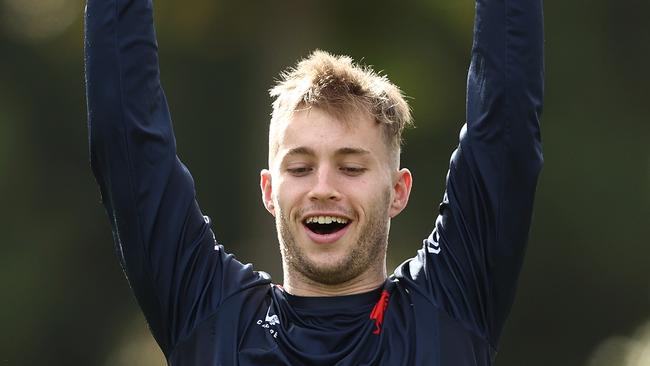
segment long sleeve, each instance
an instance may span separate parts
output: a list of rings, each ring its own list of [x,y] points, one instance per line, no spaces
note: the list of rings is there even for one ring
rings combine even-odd
[[[445,192],[434,229],[417,256],[398,269],[397,275],[415,283],[424,294],[453,317],[477,333],[495,347],[512,303],[529,231],[537,179],[543,161],[542,157],[539,124],[543,94],[543,29],[541,0],[477,0],[473,48],[467,83],[467,122],[461,130],[459,144],[451,157]]]
[[[86,8],[85,57],[91,165],[100,188],[103,203],[110,219],[118,256],[154,335],[167,357],[178,340],[188,335],[201,320],[213,313],[225,298],[242,289],[269,281],[224,252],[222,246],[216,244],[208,218],[202,214],[195,199],[194,183],[189,172],[177,157],[170,115],[160,82],[156,41],[151,0],[88,0]]]

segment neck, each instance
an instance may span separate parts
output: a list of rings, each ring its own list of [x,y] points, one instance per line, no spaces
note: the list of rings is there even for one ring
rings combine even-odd
[[[294,269],[289,269],[285,268],[284,282],[282,286],[289,294],[300,296],[316,297],[317,296],[342,296],[351,295],[368,292],[376,289],[381,286],[387,277],[385,265],[378,269],[370,269],[358,276],[345,282],[338,284],[327,284],[310,279]]]

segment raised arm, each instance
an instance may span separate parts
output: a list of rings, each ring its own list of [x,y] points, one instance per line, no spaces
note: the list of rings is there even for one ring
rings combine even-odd
[[[539,125],[543,93],[543,33],[541,0],[477,0],[472,56],[467,85],[467,124],[461,129],[459,145],[451,157],[446,189],[434,230],[418,254],[401,273],[408,278],[420,283],[426,294],[453,317],[478,333],[495,347],[512,302],[528,236],[537,178],[542,165],[542,158]]]
[[[91,163],[111,223],[118,256],[157,341],[166,355],[172,350],[177,340],[191,332],[195,325],[208,315],[229,295],[261,279],[247,266],[242,265],[216,245],[207,216],[202,215],[196,202],[193,180],[187,169],[177,158],[171,121],[165,97],[160,85],[157,48],[154,30],[151,0],[87,0],[85,58]]]

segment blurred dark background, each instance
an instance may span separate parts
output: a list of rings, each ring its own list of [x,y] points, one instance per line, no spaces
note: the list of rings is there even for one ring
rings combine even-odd
[[[281,282],[280,261],[272,218],[261,208],[258,171],[266,165],[267,126],[270,110],[267,90],[282,69],[317,48],[350,55],[384,72],[410,96],[417,127],[407,132],[402,164],[412,169],[416,180],[409,208],[393,223],[389,261],[391,268],[414,253],[430,230],[442,192],[448,161],[464,117],[464,91],[475,3],[471,0],[385,1],[260,1],[186,0],[155,3],[163,80],[175,122],[179,153],[193,173],[203,210],[213,218],[218,238],[244,262],[251,262]],[[648,100],[650,41],[648,0],[547,1],[546,6],[546,105],[542,123],[546,162],[539,184],[528,253],[523,269],[518,295],[503,337],[497,366],[649,366],[650,362],[650,105]],[[150,336],[114,254],[110,229],[89,167],[83,73],[82,0],[0,0],[0,365],[164,365],[163,357]]]

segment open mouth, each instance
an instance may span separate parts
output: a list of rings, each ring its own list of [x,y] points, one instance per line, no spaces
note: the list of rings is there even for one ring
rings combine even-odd
[[[307,229],[316,234],[321,235],[327,235],[334,234],[342,230],[349,225],[350,220],[346,218],[333,216],[314,216],[306,218],[303,222]]]

